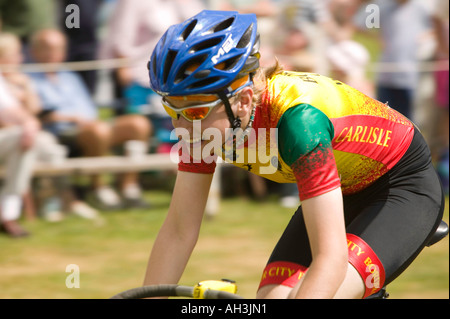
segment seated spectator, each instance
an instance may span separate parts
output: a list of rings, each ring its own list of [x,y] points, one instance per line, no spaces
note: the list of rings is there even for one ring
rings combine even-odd
[[[20,71],[19,66],[23,63],[22,46],[19,38],[15,35],[11,33],[0,33],[0,64],[8,66],[8,72],[3,73],[4,83],[9,93],[16,101],[19,106],[25,111],[34,117],[38,116],[42,110],[40,99],[33,86],[32,82],[28,76]],[[55,160],[55,157],[64,157],[64,146],[60,145],[52,134],[41,130],[39,133],[40,139],[35,148],[37,153],[37,161],[46,161],[51,162]],[[45,219],[53,221],[60,220],[63,216],[63,201],[57,193],[53,198],[42,199],[39,201],[41,214]],[[94,217],[98,214],[96,211],[85,203],[75,199],[73,195],[71,187],[63,187],[59,192],[66,194],[65,198],[70,198],[67,204],[69,211],[83,217],[89,216]],[[61,184],[61,181],[64,177],[52,178],[53,184]]]
[[[6,233],[12,237],[22,237],[30,234],[17,223],[20,217],[23,198],[28,189],[35,157],[35,152],[34,148],[37,134],[40,129],[39,122],[18,106],[17,102],[9,92],[1,73],[0,74],[0,159],[4,173],[2,186],[0,186],[0,230]]]
[[[121,145],[130,140],[148,141],[151,129],[150,123],[146,118],[139,115],[126,115],[115,118],[110,122],[101,121],[98,117],[98,112],[93,100],[81,79],[76,73],[69,71],[47,71],[49,72],[35,73],[31,74],[34,83],[43,103],[43,109],[46,114],[43,118],[43,127],[57,136],[60,142],[69,147],[69,156],[104,156],[110,151],[112,147]],[[43,63],[61,63],[65,61],[67,40],[60,31],[52,29],[45,29],[39,31],[32,36],[30,45],[31,55],[36,62]],[[122,207],[121,199],[110,186],[105,185],[100,175],[95,175],[92,180],[92,185],[96,199],[103,209],[117,208]],[[137,173],[123,174],[120,189],[126,204],[131,206],[142,205],[141,192]]]
[[[11,33],[0,33],[0,64],[9,66],[8,72],[3,73],[3,77],[8,90],[27,111],[35,116],[40,112],[41,108],[39,96],[37,95],[32,87],[32,81],[23,73],[19,72],[18,66],[23,63],[22,45],[19,38],[15,35]]]

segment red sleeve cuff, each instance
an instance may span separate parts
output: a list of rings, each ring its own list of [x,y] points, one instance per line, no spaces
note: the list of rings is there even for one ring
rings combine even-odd
[[[313,152],[301,157],[295,162],[291,166],[297,181],[300,200],[304,200],[310,198],[323,194],[340,187],[340,180],[335,161],[333,152],[331,148],[316,148]]]
[[[212,174],[215,172],[216,162],[208,163],[206,163],[202,161],[201,163],[185,163],[179,162],[178,166],[178,170],[181,171],[191,172],[195,173]]]
[[[188,172],[208,174],[214,174],[216,166],[217,156],[213,155],[205,159],[202,158],[201,161],[197,160],[197,161],[192,158],[192,156],[183,153],[180,148],[179,157],[178,170]]]

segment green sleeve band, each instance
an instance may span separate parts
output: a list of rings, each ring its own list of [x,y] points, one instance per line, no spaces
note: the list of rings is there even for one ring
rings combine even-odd
[[[299,105],[289,108],[282,116],[277,126],[278,130],[278,142],[280,155],[284,162],[290,166],[301,157],[309,153],[319,146],[322,148],[327,146],[331,147],[331,142],[334,136],[334,128],[329,118],[320,110],[308,104],[299,104]]]

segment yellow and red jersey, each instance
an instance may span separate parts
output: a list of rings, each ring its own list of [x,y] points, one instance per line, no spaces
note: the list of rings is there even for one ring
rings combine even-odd
[[[274,181],[282,183],[297,183],[301,200],[322,194],[341,186],[344,195],[353,194],[367,187],[388,171],[399,161],[410,145],[414,131],[414,126],[407,118],[388,106],[371,98],[343,83],[317,74],[284,71],[272,77],[268,80],[261,104],[257,106],[253,127],[255,134],[249,138],[240,153],[246,156],[232,160],[232,164]],[[180,162],[179,170],[210,172],[214,170],[214,165],[188,164]],[[276,160],[264,157],[248,155],[258,151],[263,146],[267,154],[277,154]],[[267,165],[275,165],[276,169],[267,174]],[[277,137],[275,138],[271,129],[276,129]]]

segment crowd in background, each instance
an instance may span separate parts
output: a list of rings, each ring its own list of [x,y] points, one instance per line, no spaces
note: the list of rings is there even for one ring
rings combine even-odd
[[[168,152],[174,141],[170,140],[171,122],[161,109],[157,95],[150,89],[146,65],[155,44],[170,25],[180,22],[204,9],[236,10],[256,13],[259,18],[258,26],[261,37],[261,66],[271,66],[277,58],[287,69],[319,73],[342,81],[402,112],[420,126],[430,145],[436,166],[448,195],[448,0],[402,0],[374,1],[352,0],[75,0],[0,0],[0,159],[4,174],[0,183],[0,229],[14,237],[29,235],[17,222],[25,204],[32,196],[32,169],[36,161],[48,161],[62,153],[67,157],[103,156],[113,152],[122,152],[128,141],[139,141],[149,146],[150,152]],[[89,179],[89,188],[95,199],[87,204],[85,195],[68,178],[54,178],[49,181],[65,192],[38,204],[47,220],[61,220],[64,210],[89,218],[98,217],[98,210],[151,206],[144,199],[138,173],[119,175],[115,185],[98,174]],[[117,66],[110,70],[96,69],[79,71],[51,67],[56,64],[73,61],[91,61],[103,59],[128,59],[129,64]],[[247,181],[251,192],[256,198],[264,198],[270,185],[258,177],[235,171],[227,177]],[[298,205],[297,188],[293,185],[279,185],[282,206]],[[21,67],[28,63],[47,64],[46,68],[25,72]],[[102,119],[99,110],[107,108],[112,116]]]

